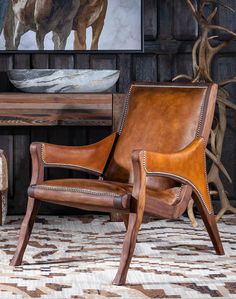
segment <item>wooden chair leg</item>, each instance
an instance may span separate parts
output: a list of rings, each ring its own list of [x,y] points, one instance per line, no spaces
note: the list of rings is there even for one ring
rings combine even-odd
[[[116,275],[115,279],[113,280],[113,284],[116,285],[121,285],[125,284],[126,279],[130,263],[132,258],[136,243],[139,228],[143,220],[134,213],[130,213],[129,216],[128,228],[125,237],[123,245],[119,268]]]
[[[220,237],[218,229],[216,223],[216,221],[214,213],[210,214],[208,212],[201,200],[195,195],[197,194],[193,194],[193,197],[196,203],[204,223],[212,242],[215,250],[218,255],[224,255],[224,251]]]
[[[27,211],[21,226],[19,238],[17,248],[14,256],[10,263],[11,266],[17,266],[21,264],[22,262],[23,256],[30,237],[32,230],[38,211],[40,205],[40,201],[37,200],[29,197],[28,200]]]

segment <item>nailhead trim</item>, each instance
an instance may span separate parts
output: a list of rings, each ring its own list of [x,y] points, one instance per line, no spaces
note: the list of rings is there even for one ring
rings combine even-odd
[[[39,185],[31,185],[32,188],[36,188],[34,187],[41,189],[56,191],[67,191],[71,192],[82,193],[101,196],[121,197],[121,195],[116,193],[110,192],[99,192],[87,189],[82,188],[68,187],[59,187],[55,186]]]
[[[122,119],[119,130],[118,134],[121,135],[121,134],[123,130],[124,124],[127,117],[129,105],[129,99],[131,95],[132,91],[133,85],[131,85],[125,100],[124,112],[123,113]]]
[[[204,110],[204,106],[205,102],[203,102],[200,108],[200,114],[198,124],[197,130],[196,131],[195,138],[200,137],[200,133],[202,126],[203,122]]]

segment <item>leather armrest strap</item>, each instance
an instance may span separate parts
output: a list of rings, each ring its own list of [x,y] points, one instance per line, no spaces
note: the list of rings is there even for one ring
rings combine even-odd
[[[118,133],[113,133],[101,141],[91,145],[83,146],[66,146],[50,144],[45,143],[41,143],[41,158],[45,167],[62,167],[67,168],[78,169],[93,173],[98,175],[102,174],[115,141]]]
[[[212,214],[213,210],[208,188],[206,169],[205,154],[205,146],[203,138],[196,138],[191,144],[182,150],[178,152],[174,153],[160,153],[150,152],[144,151],[143,166],[148,176],[149,175],[154,175],[171,177],[172,178],[183,183],[191,185],[194,191],[203,202],[208,212],[208,213]]]

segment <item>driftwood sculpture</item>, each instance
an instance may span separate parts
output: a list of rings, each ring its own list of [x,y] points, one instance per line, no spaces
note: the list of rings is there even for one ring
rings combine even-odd
[[[211,74],[212,63],[215,55],[225,47],[232,41],[236,39],[236,33],[222,26],[216,25],[212,22],[217,13],[217,7],[214,5],[212,12],[207,16],[205,10],[207,4],[211,3],[221,5],[230,10],[233,11],[229,6],[227,6],[219,0],[200,0],[197,7],[194,5],[192,0],[184,0],[186,1],[199,25],[200,29],[200,35],[193,47],[192,56],[193,78],[186,75],[180,75],[174,78],[174,80],[183,79],[187,79],[194,83],[201,82],[213,82]],[[220,177],[220,170],[231,183],[232,181],[227,171],[221,161],[222,150],[227,121],[226,109],[229,108],[236,110],[236,105],[235,105],[229,101],[229,94],[225,87],[229,84],[236,83],[236,76],[228,80],[220,82],[218,82],[219,88],[217,102],[219,114],[219,118],[215,127],[211,132],[210,145],[210,150],[207,149],[206,154],[213,162],[208,175],[208,183],[212,183],[216,187],[216,191],[211,191],[212,194],[216,193],[219,195],[221,203],[221,209],[215,218],[218,220],[223,216],[226,211],[236,213],[236,208],[232,207],[230,203]],[[213,30],[226,33],[229,35],[229,40],[221,42],[214,46],[214,41],[219,36],[211,35]],[[193,201],[191,201],[188,208],[188,215],[194,227],[197,223],[193,213]]]

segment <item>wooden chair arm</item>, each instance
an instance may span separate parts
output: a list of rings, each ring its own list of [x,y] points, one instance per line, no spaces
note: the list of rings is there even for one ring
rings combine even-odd
[[[33,168],[38,168],[40,164],[43,168],[46,167],[59,167],[72,169],[76,169],[98,175],[102,174],[106,165],[109,155],[115,142],[117,137],[117,133],[114,133],[100,141],[94,144],[83,146],[67,146],[57,145],[45,143],[40,143],[36,142],[31,144],[31,152],[32,158]]]
[[[140,151],[139,155],[143,155],[142,167],[145,171],[147,176],[159,176],[168,177],[178,181],[182,183],[190,185],[192,187],[195,194],[203,203],[209,214],[213,213],[213,210],[208,188],[206,168],[205,155],[205,145],[204,140],[201,136],[201,138],[196,138],[192,143],[182,150],[174,153],[160,153],[144,151]]]

